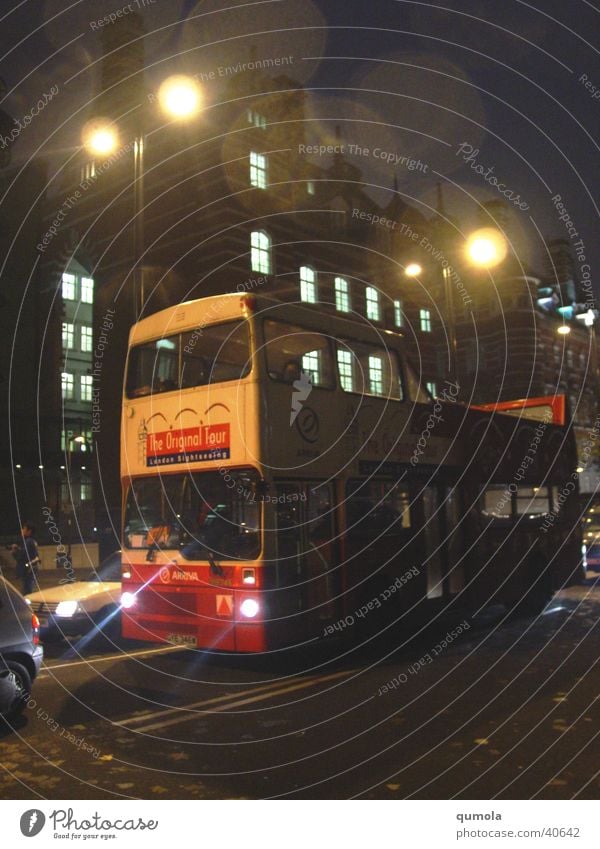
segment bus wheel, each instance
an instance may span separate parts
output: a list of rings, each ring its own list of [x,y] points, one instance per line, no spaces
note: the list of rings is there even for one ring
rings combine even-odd
[[[514,610],[517,615],[536,615],[540,613],[553,596],[552,578],[548,564],[538,558],[529,562],[528,567],[525,572],[525,580],[522,586],[522,593],[516,601]]]

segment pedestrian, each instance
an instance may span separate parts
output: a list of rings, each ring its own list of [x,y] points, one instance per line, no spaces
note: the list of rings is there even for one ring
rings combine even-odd
[[[37,572],[40,563],[40,559],[37,544],[34,537],[35,529],[33,523],[26,521],[21,529],[22,545],[14,544],[12,547],[12,552],[16,562],[16,576],[22,583],[22,591],[25,596],[32,593],[37,583]]]

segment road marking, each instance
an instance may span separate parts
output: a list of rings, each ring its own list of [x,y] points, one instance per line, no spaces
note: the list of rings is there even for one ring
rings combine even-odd
[[[182,646],[168,646],[155,649],[140,650],[136,652],[122,653],[117,655],[97,656],[82,660],[50,665],[44,664],[38,678],[45,674],[47,674],[52,670],[79,666],[84,665],[92,666],[100,662],[115,661],[119,661],[143,656],[156,655],[174,651],[182,651]]]
[[[235,708],[254,703],[330,681],[353,674],[357,670],[346,670],[338,673],[308,679],[281,687],[276,681],[266,686],[236,693],[232,693],[184,706],[127,718],[112,724],[123,727],[127,727],[131,724],[178,713],[182,715],[134,728],[128,729],[141,733],[145,733],[199,718],[197,708],[213,705],[217,706],[205,712],[210,713],[222,712]],[[238,697],[247,695],[252,697],[242,699]]]

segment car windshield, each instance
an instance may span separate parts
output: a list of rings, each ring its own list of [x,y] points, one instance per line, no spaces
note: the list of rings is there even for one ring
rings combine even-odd
[[[98,568],[91,571],[87,577],[88,582],[121,582],[121,551],[114,553],[108,557],[100,564]]]
[[[260,551],[260,508],[255,496],[258,475],[253,471],[232,469],[223,474],[217,472],[159,475],[134,480],[128,494],[124,530],[124,545],[129,549],[178,549],[182,557],[189,560],[234,559],[255,559]]]

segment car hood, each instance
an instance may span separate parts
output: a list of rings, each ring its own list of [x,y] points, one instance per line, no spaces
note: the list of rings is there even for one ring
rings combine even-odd
[[[120,582],[81,582],[77,582],[62,584],[30,594],[26,597],[30,602],[35,603],[42,602],[51,604],[69,600],[83,601],[103,593],[118,593],[121,588]]]

